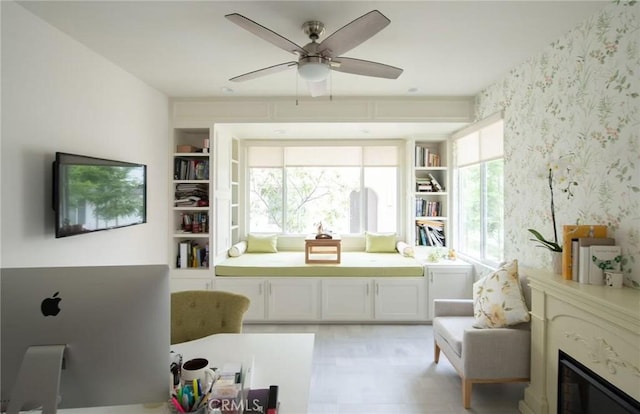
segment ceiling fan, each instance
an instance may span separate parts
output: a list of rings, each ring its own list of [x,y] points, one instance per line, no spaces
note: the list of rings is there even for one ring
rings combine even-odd
[[[260,69],[231,78],[230,81],[240,82],[279,72],[296,67],[300,76],[307,81],[312,97],[327,95],[327,78],[331,70],[352,74],[389,79],[396,79],[402,74],[403,69],[381,63],[340,56],[369,39],[388,25],[391,21],[376,9],[354,20],[318,43],[318,39],[324,32],[324,23],[317,21],[306,21],[302,26],[303,31],[309,36],[311,42],[302,47],[248,18],[236,13],[225,15],[227,19],[257,36],[288,52],[298,56],[298,61],[291,61]]]

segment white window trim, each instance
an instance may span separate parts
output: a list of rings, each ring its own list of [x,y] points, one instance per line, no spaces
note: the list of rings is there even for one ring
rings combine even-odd
[[[501,156],[488,157],[486,158],[479,157],[475,163],[458,166],[457,159],[456,144],[458,140],[473,134],[479,132],[483,129],[500,121],[504,121],[504,112],[500,111],[493,114],[466,127],[454,133],[449,139],[452,149],[452,177],[456,190],[452,192],[452,215],[456,232],[454,239],[454,248],[458,251],[460,243],[459,226],[459,202],[457,189],[459,188],[458,179],[458,168],[469,165],[482,164],[497,159],[504,158],[504,150]],[[493,268],[497,267],[498,263],[490,260],[485,260],[486,252],[486,248],[484,241],[481,246],[481,257],[468,256],[465,252],[459,252],[461,256],[472,262]],[[486,168],[481,168],[481,184],[482,204],[480,207],[481,215],[484,216],[486,209]],[[486,234],[486,220],[482,224],[483,238]],[[503,135],[503,144],[504,142],[504,133]]]
[[[402,196],[405,192],[405,160],[406,140],[402,139],[392,139],[358,140],[339,140],[333,139],[321,140],[244,140],[243,145],[247,160],[251,147],[270,147],[274,148],[293,147],[312,147],[325,146],[329,147],[350,146],[366,147],[385,146],[393,146],[397,147],[397,160],[396,164],[397,172],[397,182],[396,186],[397,190],[396,198],[397,202],[396,229],[399,239],[405,238],[405,225],[407,218],[403,217],[401,213],[405,210],[405,200]],[[245,200],[249,200],[249,187],[248,183],[249,177],[249,162],[244,163],[244,196]],[[246,228],[245,233],[249,233],[250,220],[248,207],[246,207],[242,213],[245,217]],[[279,233],[282,237],[298,237],[303,235],[292,233]],[[345,236],[360,236],[364,237],[364,232],[357,234],[348,234]],[[286,186],[286,173],[282,184]],[[360,165],[362,175],[365,165]],[[283,196],[286,197],[286,188],[285,186]],[[286,221],[286,212],[284,212],[284,218]],[[285,168],[285,165],[276,168]],[[250,204],[244,203],[245,207]],[[365,178],[361,176],[362,182]]]

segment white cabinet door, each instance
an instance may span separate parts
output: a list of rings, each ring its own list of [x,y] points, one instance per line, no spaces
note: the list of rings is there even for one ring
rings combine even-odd
[[[294,321],[319,320],[319,281],[315,279],[301,278],[282,278],[280,279],[271,279],[267,280],[268,294],[267,306],[268,310],[268,320],[283,321],[287,320]]]
[[[449,267],[435,266],[427,266],[427,274],[429,282],[428,289],[428,299],[429,307],[428,320],[433,319],[433,301],[436,299],[468,299],[472,298],[473,273],[471,265],[465,266],[453,266]]]
[[[170,288],[171,292],[176,292],[190,290],[208,290],[212,289],[212,283],[211,279],[207,278],[195,278],[175,277],[170,278]]]
[[[417,278],[406,278],[402,277],[397,279],[379,279],[374,281],[375,291],[375,320],[425,321],[425,312],[425,298],[424,287],[425,281],[423,277]]]
[[[241,278],[243,279],[218,277],[215,280],[215,286],[216,290],[226,291],[243,295],[250,299],[250,305],[248,310],[244,316],[244,321],[261,321],[266,319],[265,283],[263,279]]]
[[[373,317],[373,305],[372,282],[367,278],[338,278],[340,279],[322,280],[322,320],[361,321],[371,320]]]

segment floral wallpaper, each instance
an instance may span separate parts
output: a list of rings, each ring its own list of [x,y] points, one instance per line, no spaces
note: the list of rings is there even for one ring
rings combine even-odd
[[[533,57],[511,71],[500,81],[484,89],[477,97],[477,118],[481,119],[502,110],[505,118],[505,259],[517,258],[522,265],[551,269],[551,253],[530,240],[529,227],[538,230],[548,239],[554,240],[547,176],[548,168],[563,160],[564,168],[554,178],[554,198],[559,240],[562,236],[562,224],[607,224],[610,234],[622,248],[625,285],[640,288],[640,65],[640,6],[634,1],[615,1]]]

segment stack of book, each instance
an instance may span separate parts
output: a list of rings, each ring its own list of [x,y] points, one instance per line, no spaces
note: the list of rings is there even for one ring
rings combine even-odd
[[[416,222],[416,245],[423,246],[445,247],[446,245],[444,223],[440,221],[420,220]]]
[[[621,247],[616,245],[613,238],[606,237],[607,227],[603,225],[576,225],[576,226],[563,226],[563,278],[581,283],[599,285],[604,285],[604,271],[621,271]]]
[[[177,268],[204,268],[208,267],[209,255],[208,243],[204,246],[200,245],[194,240],[184,240],[179,243],[179,247],[177,259]]]
[[[206,159],[198,159],[182,158],[176,157],[174,160],[174,180],[209,180],[209,161]]]
[[[426,216],[431,217],[436,217],[441,215],[441,203],[438,201],[431,201],[420,198],[417,198],[416,201],[416,213],[415,213],[417,217],[422,217]]]
[[[417,145],[415,148],[415,167],[437,167],[441,166],[440,155],[430,152],[429,148],[424,146]]]
[[[180,231],[190,233],[208,233],[208,212],[194,212],[192,213],[185,213],[181,214],[181,226]]]
[[[206,201],[208,206],[208,188],[207,184],[187,183],[180,183],[175,185],[174,202],[175,206],[179,207],[198,206],[202,205],[201,201]]]
[[[426,178],[416,178],[416,192],[443,192],[444,188],[439,182],[433,175],[429,173]]]

